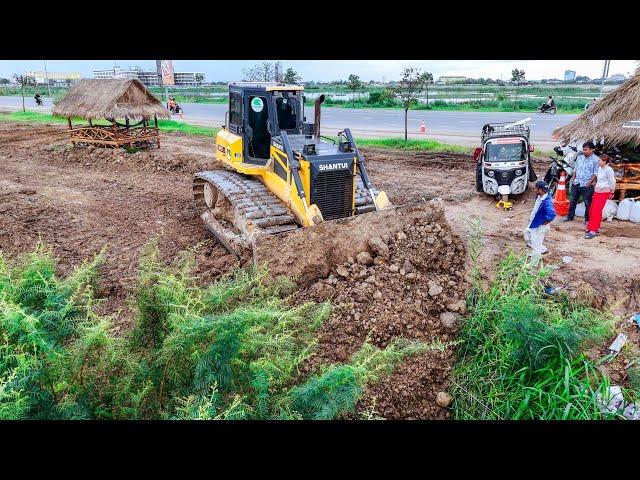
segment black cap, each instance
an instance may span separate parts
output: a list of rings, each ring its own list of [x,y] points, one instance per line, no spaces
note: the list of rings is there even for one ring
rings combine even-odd
[[[535,187],[541,189],[545,191],[548,191],[548,186],[545,181],[540,180],[535,183]]]

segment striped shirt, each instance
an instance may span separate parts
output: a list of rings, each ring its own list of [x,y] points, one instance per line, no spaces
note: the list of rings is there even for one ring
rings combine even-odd
[[[581,186],[585,186],[592,176],[597,174],[599,166],[599,157],[594,154],[586,158],[583,154],[577,157],[575,164],[575,170],[574,185]]]

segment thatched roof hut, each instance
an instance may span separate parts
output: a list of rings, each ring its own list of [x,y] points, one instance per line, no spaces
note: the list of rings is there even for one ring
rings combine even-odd
[[[629,122],[640,120],[640,72],[611,92],[570,123],[554,130],[553,136],[565,142],[596,139],[604,138],[606,144],[619,144],[632,143],[640,146],[640,128],[629,128]]]
[[[61,117],[79,117],[87,119],[150,119],[155,117],[164,118],[170,118],[170,114],[158,99],[148,92],[144,85],[137,80],[113,79],[104,80],[98,79],[82,79],[69,89],[68,94],[53,108],[53,115]]]

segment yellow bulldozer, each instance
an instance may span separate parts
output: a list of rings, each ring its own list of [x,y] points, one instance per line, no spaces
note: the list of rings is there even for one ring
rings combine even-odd
[[[195,173],[193,184],[194,198],[207,227],[227,249],[241,257],[278,264],[282,272],[302,274],[323,265],[316,274],[325,274],[327,257],[339,262],[366,248],[367,238],[393,229],[392,213],[379,217],[383,212],[394,210],[385,193],[376,189],[369,179],[364,159],[349,128],[339,132],[337,138],[320,136],[320,117],[324,94],[315,99],[314,123],[306,122],[303,86],[276,83],[252,83],[240,82],[229,84],[229,109],[225,117],[225,124],[216,136],[216,158],[223,168]]]

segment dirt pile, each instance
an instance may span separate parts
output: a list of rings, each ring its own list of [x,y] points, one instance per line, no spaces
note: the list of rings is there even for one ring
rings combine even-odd
[[[411,219],[395,233],[371,238],[367,249],[337,267],[328,277],[297,293],[295,301],[314,300],[318,301],[331,300],[337,309],[323,326],[319,339],[319,352],[308,365],[310,369],[319,364],[346,361],[368,337],[376,346],[385,347],[395,336],[416,339],[429,343],[437,339],[446,342],[454,339],[459,326],[460,315],[466,311],[464,296],[468,285],[465,278],[465,250],[463,240],[452,232],[440,204],[429,217]],[[454,362],[453,349],[443,352],[431,352],[410,358],[397,368],[391,377],[369,388],[359,408],[368,410],[373,404],[376,413],[386,418],[448,418],[448,411],[438,406],[436,400],[438,392],[448,392],[450,372]]]
[[[43,150],[51,152],[54,161],[66,164],[82,164],[86,166],[99,166],[104,167],[117,166],[125,170],[130,170],[140,172],[167,172],[190,173],[211,168],[211,158],[201,155],[159,149],[133,150],[102,148],[93,146],[70,148],[68,144],[58,144],[42,148]]]

